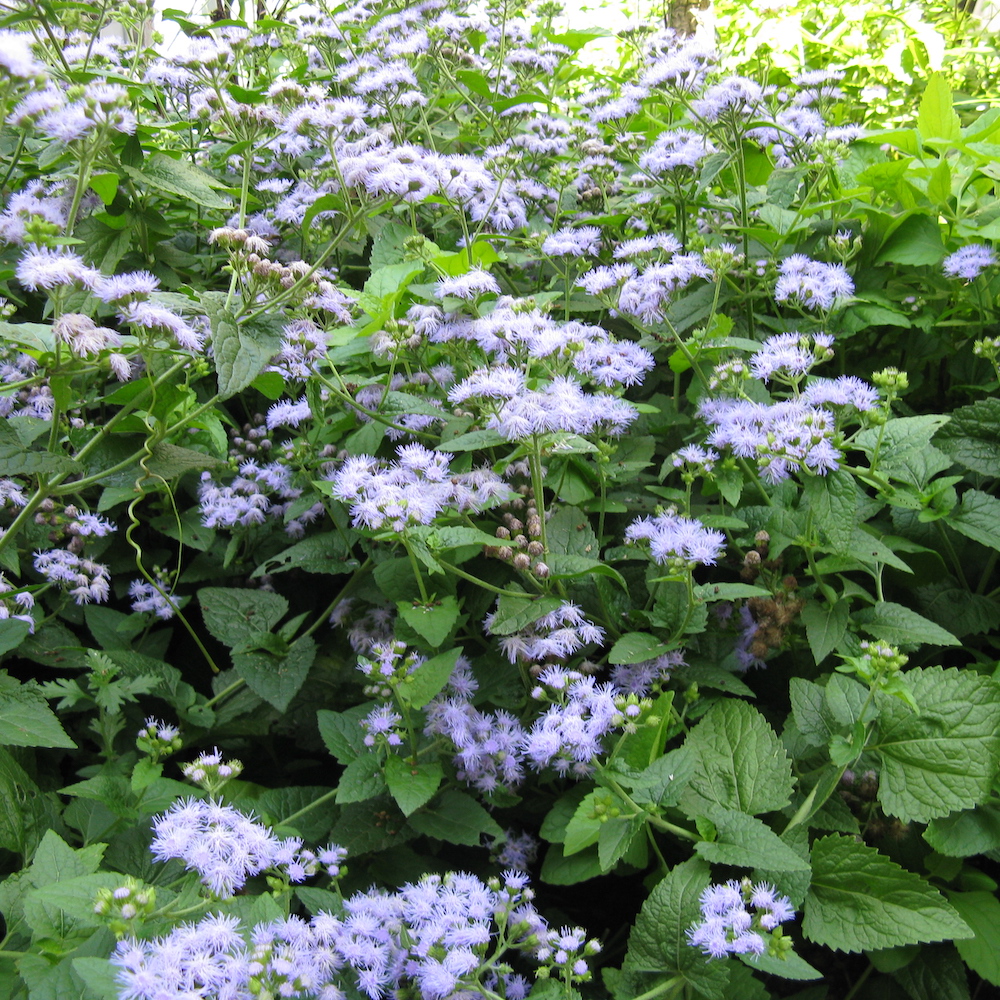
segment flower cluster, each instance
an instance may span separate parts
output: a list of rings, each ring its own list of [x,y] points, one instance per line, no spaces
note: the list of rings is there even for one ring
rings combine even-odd
[[[651,554],[656,562],[669,564],[683,571],[698,565],[714,565],[723,550],[726,539],[722,532],[704,527],[697,519],[687,518],[670,509],[651,517],[642,517],[632,522],[625,530],[625,539],[629,542],[648,541]]]
[[[207,995],[243,1000],[263,995],[322,1000],[342,1000],[349,986],[373,1000],[404,993],[428,1000],[489,995],[514,1000],[526,998],[530,985],[500,959],[510,950],[529,953],[549,976],[555,974],[570,983],[590,978],[586,959],[601,949],[578,928],[551,929],[535,909],[526,877],[513,871],[487,884],[469,874],[450,872],[444,875],[429,875],[392,893],[375,888],[345,899],[341,916],[321,911],[308,922],[293,916],[254,926],[246,943],[237,917],[211,913],[196,924],[183,924],[164,937],[144,941],[129,938],[119,943],[113,956],[122,1000],[156,1000],[166,994]]]
[[[766,952],[780,955],[783,951],[780,924],[794,917],[794,910],[789,899],[775,891],[774,887],[767,883],[752,884],[748,878],[741,882],[735,880],[709,886],[700,896],[702,919],[687,930],[689,944],[702,949],[711,958],[721,958],[731,954],[760,955]]]
[[[154,859],[164,861],[175,858],[183,861],[187,869],[197,872],[203,884],[213,896],[222,899],[231,897],[246,884],[247,879],[273,868],[292,882],[299,882],[318,871],[325,855],[303,850],[301,840],[294,838],[279,839],[269,829],[235,808],[215,801],[189,798],[177,801],[164,813],[154,819],[151,849]],[[341,856],[330,862],[337,868]]]
[[[354,524],[376,530],[404,531],[407,526],[429,524],[445,510],[452,509],[457,511],[478,510],[494,505],[510,492],[502,479],[486,469],[454,475],[450,466],[454,456],[444,452],[433,452],[418,443],[399,447],[396,461],[388,464],[367,454],[348,458],[332,477],[332,496],[349,503]]]
[[[849,299],[854,294],[854,283],[842,264],[831,264],[813,260],[802,254],[795,254],[782,260],[778,267],[779,277],[775,287],[774,297],[777,302],[791,301],[806,309],[827,311]]]
[[[510,662],[536,663],[551,660],[564,660],[587,645],[601,645],[605,637],[605,630],[585,618],[580,607],[570,602],[563,602],[558,608],[541,616],[524,629],[516,633],[500,635],[499,642],[501,650]],[[497,613],[493,612],[484,619],[484,630],[491,635],[497,620]]]

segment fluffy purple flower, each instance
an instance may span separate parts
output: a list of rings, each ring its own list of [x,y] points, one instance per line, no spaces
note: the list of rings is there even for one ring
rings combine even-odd
[[[435,290],[438,297],[443,298],[448,296],[466,299],[473,299],[485,293],[500,294],[501,289],[495,278],[488,272],[480,268],[476,268],[462,275],[441,279],[436,284]]]
[[[995,265],[997,261],[996,255],[992,249],[984,244],[969,244],[945,258],[942,262],[942,268],[945,275],[949,277],[958,277],[970,281],[974,280],[984,269]]]
[[[590,341],[573,357],[573,365],[577,372],[606,387],[619,385],[630,386],[642,383],[645,373],[655,368],[655,360],[649,351],[630,341],[606,342]]]
[[[641,274],[627,280],[619,292],[618,307],[620,311],[637,317],[646,323],[654,323],[662,321],[671,296],[697,278],[710,279],[711,273],[698,254],[674,254],[669,262],[649,266]]]
[[[550,234],[544,241],[542,245],[542,252],[550,256],[597,256],[600,252],[600,230],[594,226],[585,226],[577,228],[567,227]]]
[[[701,919],[687,930],[688,942],[712,958],[721,958],[731,954],[759,955],[768,951],[768,943],[764,936],[794,916],[794,909],[787,897],[778,894],[770,884],[764,882],[753,886],[747,878],[742,883],[735,880],[709,886],[700,896]]]
[[[35,553],[33,565],[36,571],[47,581],[66,591],[73,597],[76,604],[81,605],[93,602],[101,603],[108,599],[110,591],[110,574],[107,566],[82,557],[66,549],[52,549]]]
[[[171,591],[164,580],[157,580],[158,587],[145,580],[136,579],[130,584],[129,595],[132,600],[132,607],[135,612],[149,612],[153,613],[162,620],[170,619],[176,613],[177,607],[173,601]]]
[[[790,299],[804,308],[812,310],[827,310],[852,296],[854,292],[854,283],[842,264],[830,264],[812,260],[801,254],[795,254],[781,261],[774,296],[776,301],[783,302]]]
[[[689,170],[695,170],[707,156],[716,151],[716,147],[702,135],[686,129],[662,131],[649,149],[640,155],[639,165],[642,170],[654,175],[663,175],[682,168]]]
[[[90,289],[101,277],[99,272],[85,263],[82,257],[63,247],[52,249],[45,247],[30,248],[20,259],[15,270],[17,278],[21,285],[32,291],[49,290],[57,287],[79,284]]]
[[[759,350],[750,358],[750,371],[756,377],[766,381],[776,378],[794,383],[801,379],[814,365],[832,357],[833,336],[820,333],[810,336],[797,333],[782,333],[767,338]]]
[[[653,517],[643,517],[633,521],[625,530],[625,540],[631,542],[644,540],[649,542],[650,552],[656,562],[679,561],[691,566],[696,564],[714,565],[725,546],[725,535],[721,532],[706,528],[697,520],[682,516],[669,509]]]

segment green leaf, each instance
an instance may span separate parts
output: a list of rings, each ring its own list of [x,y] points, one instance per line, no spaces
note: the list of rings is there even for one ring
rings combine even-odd
[[[619,816],[611,818],[601,825],[598,838],[598,856],[603,871],[608,872],[626,855],[633,844],[636,837],[640,836],[645,826],[645,820],[642,816],[630,817]]]
[[[937,264],[942,260],[946,252],[938,223],[928,215],[922,213],[909,216],[892,232],[879,249],[875,259],[875,264],[896,263],[916,266]]]
[[[736,955],[747,967],[778,977],[800,981],[808,981],[822,978],[823,974],[799,956],[793,952],[784,953],[782,957],[775,957],[766,952],[758,956],[744,955]]]
[[[803,607],[800,616],[806,628],[807,639],[816,664],[819,665],[844,639],[849,618],[849,605],[847,601],[842,600],[832,605],[826,603],[810,602]]]
[[[25,920],[37,936],[62,940],[83,935],[90,929],[101,926],[105,921],[94,912],[94,899],[99,888],[114,889],[121,883],[121,875],[109,872],[100,872],[92,874],[81,875],[43,886],[32,891],[24,898],[24,910]]]
[[[929,77],[919,105],[917,119],[917,128],[924,139],[943,139],[953,142],[959,139],[961,131],[961,125],[958,116],[954,110],[951,91],[945,75],[940,72],[934,72]]]
[[[432,649],[438,648],[452,632],[458,621],[460,611],[457,599],[449,595],[428,604],[409,602],[398,602],[397,607],[400,617],[419,635],[424,638]]]
[[[949,526],[964,535],[992,549],[1000,549],[1000,500],[984,492],[972,489],[964,494],[958,507],[954,509],[946,516],[945,521]]]
[[[436,792],[443,778],[443,771],[441,765],[437,763],[416,764],[405,761],[402,757],[392,754],[385,761],[385,777],[390,793],[404,815],[408,817],[432,798]]]
[[[446,441],[437,446],[436,450],[453,453],[479,450],[508,444],[507,439],[497,431],[492,429],[485,429],[468,432]]]
[[[712,841],[701,841],[694,846],[697,853],[710,862],[748,868],[761,867],[775,872],[798,871],[809,871],[809,864],[758,818],[730,809],[710,809],[707,815],[717,829],[716,839]]]
[[[550,551],[546,558],[550,571],[550,579],[571,579],[596,575],[606,576],[614,580],[626,591],[628,586],[618,570],[602,561],[585,556],[569,553],[562,553]]]
[[[977,892],[948,892],[949,900],[961,918],[972,931],[973,936],[955,942],[959,955],[971,970],[995,986],[1000,986],[1000,901],[993,893]]]
[[[280,348],[282,337],[282,323],[275,317],[263,317],[250,321],[239,322],[231,313],[220,311],[212,316],[212,341],[220,395],[221,399],[229,398],[249,386]]]
[[[269,632],[288,611],[288,601],[278,594],[259,590],[210,587],[199,590],[198,597],[205,624],[211,634],[217,639],[235,650],[240,650],[257,639],[261,633]]]
[[[540,873],[541,880],[549,884],[558,885],[571,885],[590,880],[603,874],[597,848],[593,847],[567,857],[561,844],[553,844],[546,853]]]
[[[595,811],[595,807],[609,798],[610,793],[604,789],[598,789],[587,794],[581,802],[567,825],[564,840],[564,856],[569,856],[577,853],[585,848],[597,843],[602,825],[601,818]]]
[[[1000,398],[988,397],[954,410],[948,423],[938,431],[934,438],[934,443],[953,460],[971,470],[992,477],[1000,476]]]
[[[563,603],[562,599],[551,597],[530,597],[518,598],[505,595],[501,595],[498,602],[497,609],[489,625],[489,634],[502,636],[521,631],[540,618],[559,609]]]
[[[141,167],[125,165],[124,168],[140,189],[151,189],[158,192],[176,196],[183,203],[192,202],[208,209],[232,210],[232,201],[217,194],[215,189],[226,188],[226,184],[186,160],[175,159],[163,153],[157,152],[143,162]]]
[[[197,470],[227,468],[226,463],[202,452],[160,441],[155,446],[151,457],[145,463],[151,473],[168,481],[178,478],[188,472]]]
[[[858,490],[852,475],[841,469],[831,471],[825,476],[811,476],[804,479],[803,490],[815,523],[823,531],[834,551],[850,547],[856,526],[858,503]]]
[[[813,880],[806,900],[802,927],[806,938],[840,951],[854,952],[969,937],[972,931],[945,898],[924,879],[883,856],[877,850],[850,837],[834,834],[815,841],[812,851]]]
[[[121,986],[118,977],[119,969],[106,958],[82,956],[70,960],[73,972],[83,980],[87,989],[85,1000],[119,1000]]]
[[[711,960],[688,943],[687,930],[701,918],[699,898],[711,881],[709,865],[700,859],[690,859],[673,867],[667,876],[654,887],[642,907],[629,937],[628,949],[623,968],[627,970],[658,975],[661,979],[681,977],[687,988],[710,1000],[720,1000],[724,997],[728,974],[726,963]],[[647,985],[651,989],[656,983],[651,979]]]
[[[233,665],[238,675],[243,678],[252,691],[280,712],[284,712],[293,698],[301,688],[315,659],[317,647],[314,639],[310,636],[302,636],[289,646],[287,655],[279,656],[257,652],[232,652]]]
[[[414,708],[422,708],[442,690],[453,672],[458,659],[463,652],[459,647],[440,654],[424,662],[406,677],[398,689],[399,696],[407,704]]]
[[[298,569],[310,573],[337,575],[353,571],[358,565],[355,559],[349,558],[350,551],[342,532],[331,531],[308,537],[262,562],[252,574],[252,578]]]
[[[872,427],[862,431],[855,442],[871,460],[877,451],[878,470],[922,489],[934,475],[950,466],[949,457],[928,442],[950,420],[947,415],[926,414],[919,416],[889,419],[882,427]]]
[[[378,755],[370,752],[349,762],[341,776],[338,785],[337,801],[342,805],[368,800],[382,794],[386,789],[386,783]]]
[[[924,840],[938,853],[950,857],[967,857],[1000,849],[1000,801],[994,800],[967,810],[958,811],[931,821],[923,833]]]
[[[922,948],[911,962],[893,972],[893,976],[914,1000],[969,1000],[969,991],[966,970],[954,945],[939,945]]]
[[[748,584],[738,583],[718,583],[716,584],[702,584],[694,587],[694,595],[696,600],[708,603],[719,601],[732,601],[746,599],[754,597],[772,597],[772,592],[766,588]]]
[[[420,833],[448,843],[479,847],[484,834],[494,837],[503,837],[503,830],[483,806],[468,794],[452,789],[443,792],[436,802],[414,813],[409,819],[409,825]]]
[[[318,710],[317,717],[319,732],[328,750],[342,763],[348,763],[358,757],[369,753],[369,749],[364,743],[365,732],[359,722],[371,711],[372,703],[355,706],[342,712],[335,712],[328,710]]]
[[[801,734],[812,746],[823,747],[827,746],[833,737],[839,734],[841,726],[828,708],[826,698],[826,690],[819,684],[799,678],[791,678],[789,690],[794,724]]]
[[[899,699],[883,695],[877,699],[880,711],[876,738],[869,743],[867,751],[879,754],[881,762],[878,798],[885,812],[906,821],[925,822],[977,804],[987,797],[997,770],[997,759],[1000,754],[1000,684],[973,671],[935,667],[911,669],[904,675],[920,711],[916,714]]]
[[[48,829],[36,848],[29,871],[31,882],[38,887],[97,872],[102,860],[107,844],[97,844],[78,849],[71,848],[55,831]]]
[[[0,743],[7,746],[76,748],[76,744],[66,733],[54,712],[48,705],[36,683],[32,681],[22,684],[7,675],[5,671],[0,674]]]
[[[608,656],[608,662],[612,664],[633,664],[643,662],[665,654],[670,651],[672,647],[662,643],[654,636],[647,633],[630,632],[625,634],[615,642]]]
[[[880,601],[872,607],[856,612],[853,617],[862,630],[885,642],[902,647],[910,648],[924,644],[941,645],[961,645],[960,641],[952,634],[935,623],[904,606],[891,602]]]
[[[682,800],[685,809],[693,816],[704,812],[704,804],[708,803],[750,814],[756,814],[781,809],[789,803],[793,786],[791,764],[777,736],[760,713],[746,702],[727,699],[716,704],[689,734],[684,746],[695,761],[695,770]]]

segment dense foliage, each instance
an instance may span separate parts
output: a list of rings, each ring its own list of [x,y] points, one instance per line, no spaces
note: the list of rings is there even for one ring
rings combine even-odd
[[[620,33],[614,66],[585,56],[608,32],[561,23],[556,5],[494,0],[480,13],[445,0],[421,0],[199,25],[173,13],[185,36],[166,54],[145,43],[146,4],[20,3],[0,24],[0,288],[4,296],[0,369],[0,913],[0,987],[17,1000],[216,998],[684,998],[965,997],[1000,986],[1000,683],[996,681],[1000,532],[1000,267],[1000,111],[976,103],[994,89],[996,56],[962,17],[897,5],[843,9],[842,31],[821,31],[822,6],[719,3],[721,51],[642,22]],[[799,32],[799,49],[782,48],[774,22]]]

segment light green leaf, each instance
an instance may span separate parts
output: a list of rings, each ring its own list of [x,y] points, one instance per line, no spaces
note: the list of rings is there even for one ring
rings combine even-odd
[[[878,469],[920,489],[926,486],[931,477],[950,466],[949,457],[929,443],[933,435],[942,433],[941,428],[950,421],[948,415],[927,414],[918,416],[890,419],[885,425],[866,429],[857,436],[856,443],[871,459],[877,451]]]
[[[125,165],[124,169],[135,182],[137,187],[175,196],[184,203],[192,202],[205,208],[217,210],[229,210],[233,207],[231,199],[222,197],[214,190],[228,185],[186,160],[177,159],[158,152],[144,160],[141,167]]]
[[[423,663],[407,676],[399,687],[398,692],[403,701],[415,708],[422,708],[442,690],[453,672],[458,659],[462,652],[459,647],[439,654]]]
[[[397,607],[400,617],[434,649],[438,648],[451,633],[458,620],[460,612],[458,601],[454,596],[449,595],[428,604],[409,602],[398,602]]]
[[[969,469],[991,477],[1000,476],[1000,398],[988,397],[954,410],[948,423],[938,431],[934,438],[934,444],[943,451],[953,460]]]
[[[847,601],[842,600],[832,605],[826,603],[810,602],[803,607],[800,616],[806,628],[807,639],[817,666],[840,644],[846,633],[849,616],[849,605]]]
[[[643,817],[628,817],[618,816],[609,819],[601,825],[598,838],[598,854],[602,870],[608,873],[627,854],[636,837],[640,835],[646,825]]]
[[[760,713],[746,702],[727,699],[716,704],[689,734],[684,746],[695,761],[695,770],[681,801],[690,815],[703,814],[705,802],[750,814],[756,814],[781,809],[790,801],[793,784],[791,764],[777,736]]]
[[[337,575],[350,572],[358,566],[357,562],[349,557],[349,549],[342,533],[337,531],[330,531],[308,537],[262,562],[252,574],[252,578],[299,569],[309,573]]]
[[[468,794],[452,789],[443,792],[436,802],[414,813],[409,819],[409,825],[420,833],[448,843],[477,847],[482,843],[482,836],[501,837],[504,831],[483,806]]]
[[[328,710],[318,710],[317,717],[319,732],[329,752],[343,763],[348,763],[358,757],[369,754],[369,749],[364,743],[365,732],[359,722],[372,710],[373,702],[353,707],[342,712],[335,712]]]
[[[209,469],[227,468],[226,463],[202,452],[160,441],[154,448],[152,455],[146,462],[148,469],[156,476],[169,480],[176,479],[190,471]]]
[[[435,450],[454,453],[472,451],[499,446],[507,443],[507,439],[494,429],[487,429],[468,432],[443,442]]]
[[[882,696],[877,699],[880,711],[876,738],[869,743],[867,751],[879,754],[882,762],[878,798],[885,811],[906,821],[925,822],[977,804],[987,797],[997,770],[997,760],[1000,753],[1000,684],[974,671],[935,667],[911,669],[904,675],[920,711],[916,714],[897,698]]]
[[[972,809],[958,811],[931,821],[923,833],[924,838],[931,847],[940,854],[952,857],[967,857],[1000,849],[1000,802],[995,800],[979,805]]]
[[[221,399],[229,398],[249,386],[280,348],[282,337],[283,323],[276,317],[259,317],[251,321],[238,321],[234,315],[221,311],[212,315],[212,341],[220,395]]]
[[[854,952],[969,937],[973,932],[943,896],[924,879],[880,854],[876,849],[858,842],[855,838],[836,834],[821,838],[814,843],[811,855],[813,879],[805,904],[802,928],[806,938],[840,951]]]
[[[612,664],[633,664],[643,662],[663,655],[670,651],[672,647],[661,642],[654,636],[647,633],[630,632],[625,634],[615,642],[608,656],[608,662]]]
[[[917,128],[924,139],[942,139],[956,142],[961,132],[961,125],[958,116],[954,110],[951,91],[945,75],[940,72],[934,72],[929,77],[919,105],[917,119]]]
[[[489,626],[489,632],[493,635],[508,635],[523,630],[540,618],[559,609],[563,603],[562,599],[551,597],[531,597],[526,594],[524,598],[502,595],[499,599],[496,612]]]
[[[85,983],[87,990],[86,1000],[119,1000],[121,989],[121,985],[118,979],[119,968],[105,958],[83,956],[71,959],[72,970]]]
[[[706,958],[699,949],[692,947],[687,940],[687,930],[701,918],[699,897],[712,881],[708,864],[699,859],[690,859],[673,867],[667,876],[655,886],[643,905],[629,937],[628,949],[623,968],[630,971],[655,974],[663,980],[678,976],[696,993],[711,1000],[723,1000],[728,976],[726,964]],[[650,979],[645,985],[649,988],[655,987],[657,980]]]
[[[766,952],[758,956],[742,955],[736,956],[749,968],[790,980],[805,981],[821,979],[824,975],[799,956],[793,952],[785,953],[783,957],[775,957]]]
[[[872,607],[854,613],[854,620],[864,631],[887,643],[910,648],[924,644],[948,646],[962,644],[955,636],[935,623],[904,606],[891,602],[880,601]]]
[[[972,931],[973,937],[955,941],[959,954],[968,967],[984,979],[996,986],[1000,986],[1000,902],[994,893],[977,892],[949,892],[948,897],[955,910]]]
[[[552,885],[571,885],[590,880],[603,874],[597,847],[592,847],[573,855],[564,856],[562,844],[552,844],[546,853],[540,873],[541,880]]]
[[[378,754],[368,753],[349,762],[339,780],[338,787],[337,802],[342,805],[369,800],[383,793],[386,789],[386,784]]]
[[[609,798],[610,793],[603,789],[599,789],[587,794],[581,802],[567,825],[564,840],[564,855],[569,856],[577,853],[585,848],[597,843],[603,825],[595,807]]]
[[[809,871],[809,864],[758,818],[732,809],[716,809],[709,810],[707,814],[718,832],[714,841],[701,841],[694,846],[697,853],[710,862],[748,868],[761,867],[777,872],[794,871]]]
[[[443,778],[443,770],[439,763],[413,764],[392,753],[385,761],[385,777],[390,793],[405,816],[409,816],[426,803],[434,796]]]
[[[76,748],[74,741],[70,739],[34,681],[22,684],[7,675],[5,671],[0,674],[0,743],[7,746]]]

